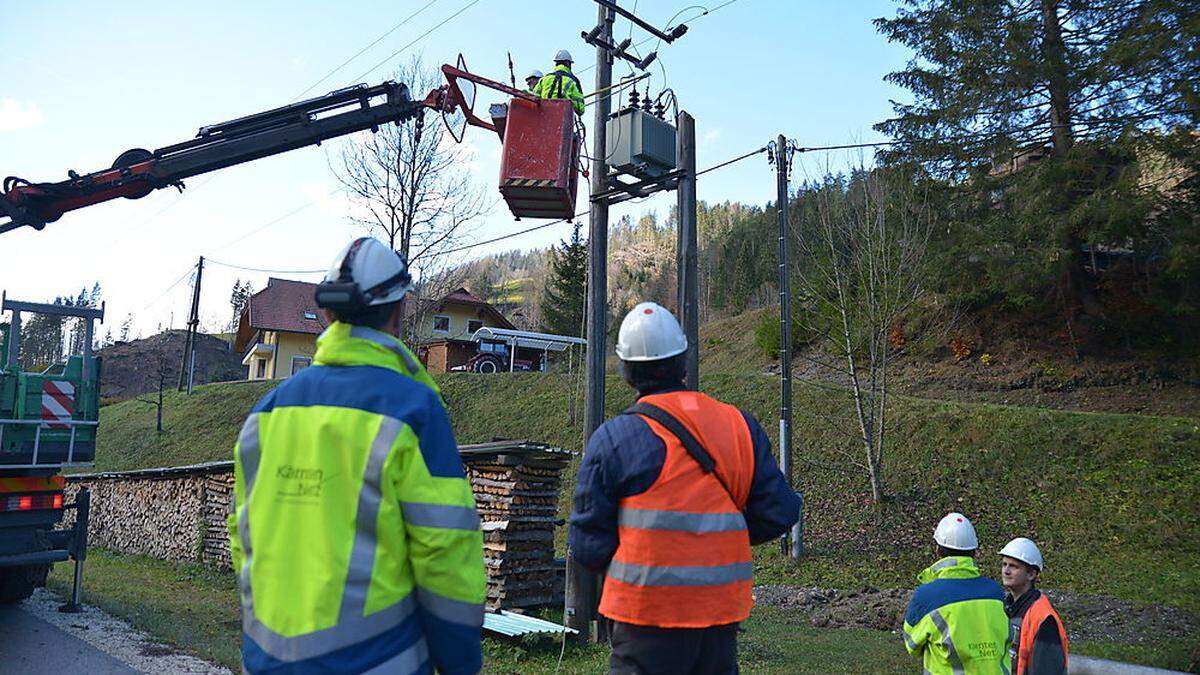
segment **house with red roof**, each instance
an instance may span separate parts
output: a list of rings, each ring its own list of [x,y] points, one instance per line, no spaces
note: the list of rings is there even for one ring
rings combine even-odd
[[[310,365],[316,348],[316,339],[329,323],[323,311],[315,303],[316,284],[270,277],[267,287],[249,297],[240,317],[234,348],[240,354],[250,380],[283,379]],[[409,318],[417,322],[417,344],[411,345],[432,372],[445,372],[464,363],[478,352],[478,344],[470,339],[482,327],[513,329],[513,324],[496,308],[463,288],[459,288],[440,299],[408,303]]]
[[[250,297],[242,311],[234,343],[235,352],[242,354],[242,364],[247,367],[247,380],[283,379],[310,365],[314,354],[316,337],[329,325],[323,311],[317,307],[315,299],[316,284],[270,277],[267,286]]]

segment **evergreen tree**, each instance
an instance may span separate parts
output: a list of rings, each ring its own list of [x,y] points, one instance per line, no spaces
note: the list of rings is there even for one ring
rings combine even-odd
[[[248,280],[244,283],[237,279],[231,291],[230,301],[232,312],[232,317],[229,326],[229,332],[236,332],[239,324],[240,316],[248,301],[253,292],[252,286]]]
[[[550,252],[550,273],[547,280],[541,305],[544,328],[548,332],[572,336],[579,335],[584,325],[583,320],[585,309],[588,265],[588,247],[581,237],[581,223],[575,223],[570,241],[564,241]]]
[[[1101,247],[1122,248],[1132,241],[1142,262],[1171,257],[1165,250],[1195,228],[1195,207],[1189,215],[1166,207],[1182,193],[1166,194],[1145,181],[1144,157],[1153,151],[1194,172],[1197,142],[1194,134],[1176,131],[1196,127],[1200,112],[1200,0],[904,0],[895,17],[876,20],[880,33],[916,52],[906,68],[885,78],[911,91],[913,103],[893,103],[895,116],[875,126],[903,143],[882,154],[886,161],[920,164],[932,178],[946,179],[957,188],[947,196],[958,217],[947,242],[961,292],[1000,296],[1013,303],[1061,305],[1069,317],[1080,310],[1095,319],[1106,316],[1097,285],[1088,273],[1085,252]],[[1186,275],[1200,275],[1193,263]]]

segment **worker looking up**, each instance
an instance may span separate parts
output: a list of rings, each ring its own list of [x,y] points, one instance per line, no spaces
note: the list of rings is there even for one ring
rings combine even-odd
[[[481,669],[481,631],[486,584],[479,519],[438,387],[409,350],[394,336],[401,317],[401,300],[413,285],[404,258],[373,238],[358,238],[338,255],[316,292],[316,301],[334,321],[319,337],[313,365],[293,375],[261,399],[246,420],[235,448],[235,512],[229,519],[233,565],[239,572],[243,618],[243,668],[250,673],[366,672],[471,674]]]
[[[970,521],[961,514],[951,512],[940,521],[933,533],[939,560],[918,575],[921,584],[914,593],[906,612],[903,628],[905,644],[909,653],[922,658],[924,671],[933,675],[992,675],[1011,672],[1008,619],[1004,611],[1004,593],[995,581],[980,576],[974,558],[978,545],[976,533]]]
[[[610,673],[737,673],[737,624],[747,618],[753,603],[751,546],[777,538],[799,519],[800,497],[789,488],[770,451],[770,441],[756,420],[746,412],[684,387],[687,340],[672,314],[652,301],[637,305],[621,322],[616,349],[624,379],[639,394],[635,406],[603,424],[589,439],[579,474],[569,532],[570,552],[583,567],[606,575],[599,612],[612,621]]]
[[[529,73],[525,79],[526,86],[529,93],[535,93],[537,85],[543,76],[542,70],[534,69]]]
[[[1065,675],[1068,671],[1068,640],[1063,622],[1045,595],[1035,587],[1044,566],[1042,554],[1034,542],[1026,538],[1015,538],[1000,551],[1002,561],[1001,580],[1007,592],[1005,606],[1013,631],[1013,675]]]
[[[577,115],[582,115],[585,109],[584,96],[578,79],[571,71],[573,60],[568,50],[559,50],[554,59],[555,65],[554,69],[539,80],[533,92],[538,96],[548,99],[569,99]]]

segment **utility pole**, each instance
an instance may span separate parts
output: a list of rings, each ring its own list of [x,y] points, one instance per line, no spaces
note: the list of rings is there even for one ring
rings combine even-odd
[[[195,344],[195,336],[198,328],[199,318],[199,304],[204,261],[204,257],[200,256],[198,262],[189,319],[183,352],[177,389],[182,392],[188,384],[188,375],[190,356]]]
[[[780,319],[780,342],[781,398],[779,437],[780,457],[780,467],[790,487],[794,489],[792,459],[793,432],[792,421],[792,348],[788,235],[789,185],[788,180],[790,153],[789,141],[782,135],[778,135],[773,153],[777,182],[778,256],[778,272]],[[783,554],[797,559],[802,553],[802,526],[803,510],[802,506],[801,518],[790,534],[781,540]]]
[[[589,268],[587,294],[587,379],[584,445],[604,420],[606,359],[607,263],[608,205],[606,201],[593,199],[590,204],[589,237]],[[578,564],[568,553],[566,576],[565,623],[585,639],[592,639],[599,594],[599,579]],[[591,131],[593,142],[591,173],[591,195],[598,195],[608,189],[606,126],[611,106],[611,96],[600,95],[594,103],[594,122]],[[607,91],[610,86],[613,56],[608,47],[612,42],[615,10],[600,3],[598,13],[601,44],[596,45],[596,66],[595,91]]]
[[[695,126],[693,117],[685,111],[680,111],[676,118],[677,137],[676,158],[676,168],[682,171],[678,181],[677,198],[678,227],[677,232],[677,303],[681,323],[688,342],[686,373],[686,387],[691,390],[699,390],[698,356],[699,346],[698,287],[696,185]]]

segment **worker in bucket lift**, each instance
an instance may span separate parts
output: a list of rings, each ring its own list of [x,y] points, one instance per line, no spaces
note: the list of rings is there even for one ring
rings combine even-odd
[[[1068,640],[1063,622],[1045,595],[1035,587],[1044,566],[1042,555],[1036,544],[1029,539],[1021,537],[1011,540],[1001,551],[1001,581],[1007,592],[1005,606],[1014,635],[1012,649],[1014,675],[1065,675],[1068,671]]]
[[[752,546],[778,538],[799,520],[800,498],[787,484],[772,455],[769,440],[754,416],[684,386],[687,340],[672,314],[652,301],[637,305],[621,322],[616,349],[624,379],[638,393],[637,403],[623,414],[607,421],[590,437],[580,469],[569,530],[569,553],[586,568],[606,575],[599,612],[612,621],[610,674],[736,674],[738,624],[748,617],[752,604]]]
[[[555,66],[553,70],[542,77],[537,84],[533,93],[541,98],[552,99],[570,99],[576,115],[582,115],[585,109],[584,97],[579,80],[572,72],[573,59],[567,50],[559,50],[554,57]]]
[[[543,76],[542,70],[534,69],[525,77],[526,89],[529,93],[535,93],[537,85]]]
[[[945,516],[936,527],[934,537],[939,560],[918,575],[921,584],[914,593],[905,614],[903,629],[904,642],[909,653],[922,659],[924,672],[933,675],[992,675],[1011,672],[1009,621],[1004,609],[1004,593],[995,581],[981,576],[974,559],[979,544],[971,521],[961,514],[952,512]]]
[[[486,588],[480,522],[438,387],[410,351],[395,336],[402,312],[400,302],[413,285],[404,258],[376,239],[359,237],[341,251],[316,291],[316,301],[333,321],[319,337],[313,363],[264,396],[246,419],[235,448],[235,510],[228,521],[234,569],[239,571],[243,620],[242,654],[244,671],[251,673],[477,673],[481,667],[481,636]]]

